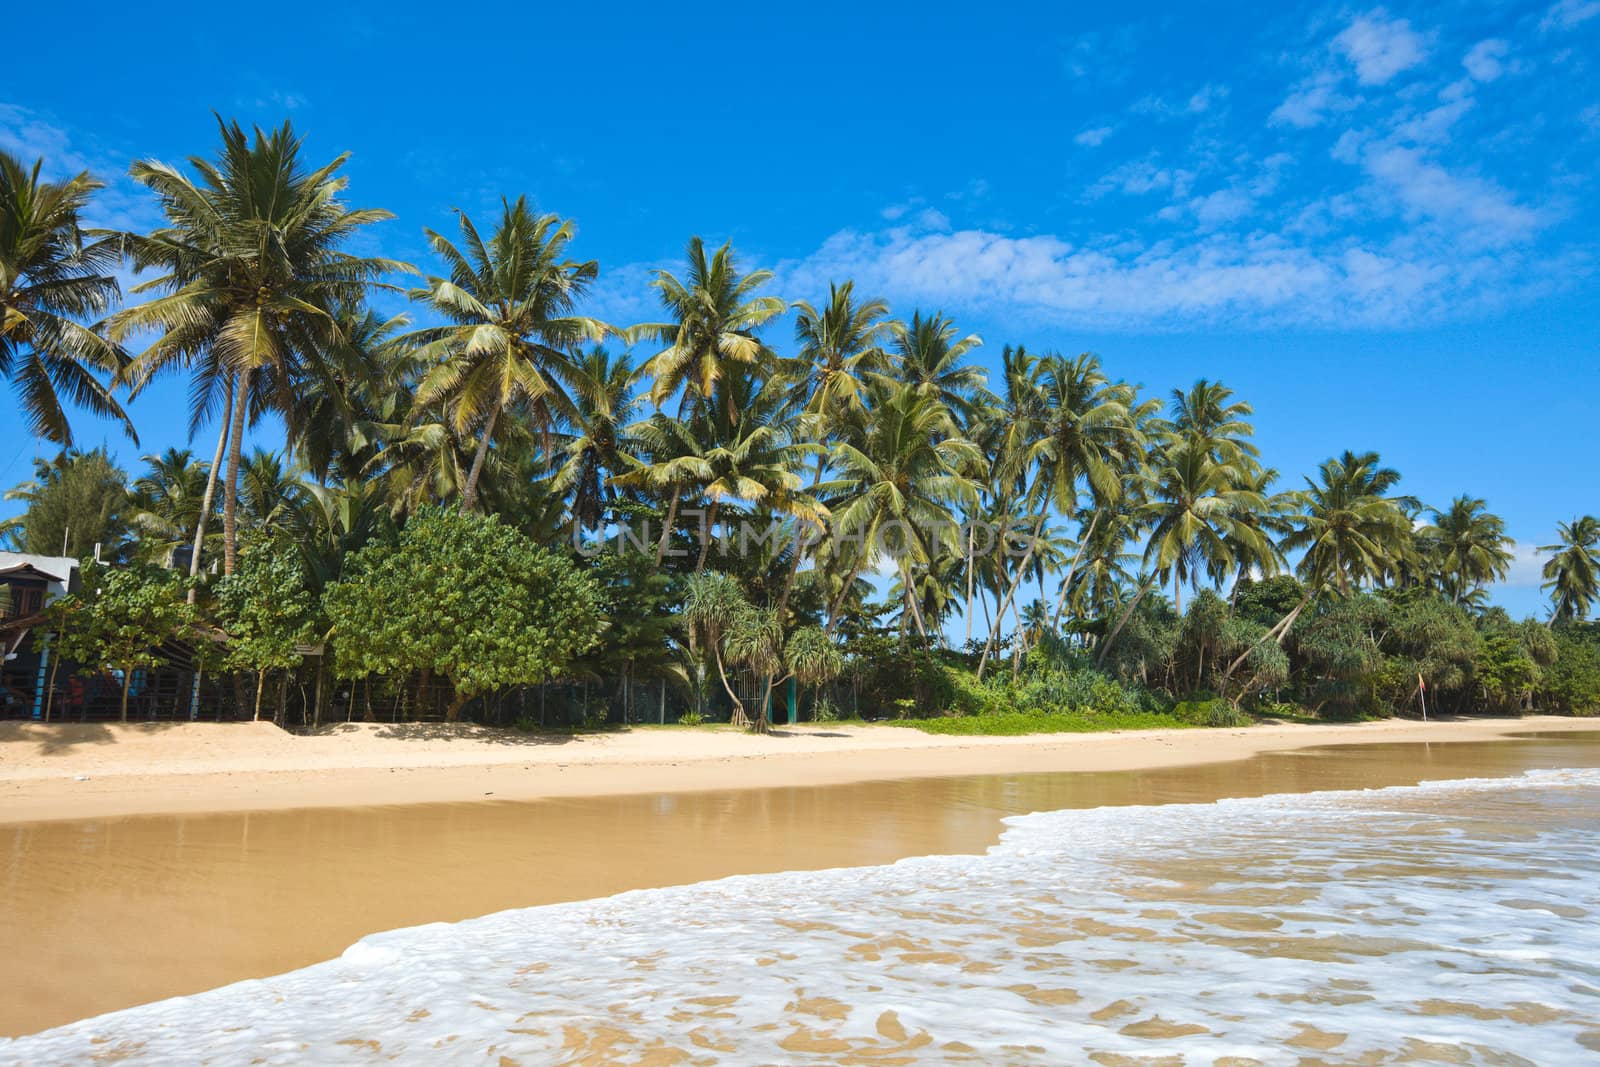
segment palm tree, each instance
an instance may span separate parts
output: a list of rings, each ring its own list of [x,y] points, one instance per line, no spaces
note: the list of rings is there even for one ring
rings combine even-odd
[[[1285,551],[1305,551],[1297,570],[1309,588],[1331,581],[1342,595],[1363,582],[1381,580],[1410,549],[1411,525],[1401,507],[1408,498],[1390,498],[1385,495],[1401,479],[1398,471],[1380,466],[1377,452],[1355,453],[1348,451],[1321,464],[1319,481],[1307,480],[1307,489],[1301,492],[1298,528],[1289,534],[1281,545]]]
[[[955,323],[938,313],[925,317],[917,310],[909,324],[896,324],[892,349],[894,377],[915,387],[921,395],[937,399],[962,418],[970,417],[981,402],[987,398],[985,386],[986,374],[981,366],[964,362],[969,353],[983,343],[977,334],[958,337]]]
[[[1259,456],[1259,450],[1248,439],[1253,436],[1253,427],[1247,420],[1254,410],[1247,402],[1230,402],[1234,392],[1220,383],[1200,378],[1189,391],[1172,390],[1172,433],[1191,446],[1208,454],[1219,463],[1236,465]]]
[[[636,325],[628,336],[662,342],[666,347],[644,365],[644,372],[653,379],[650,400],[658,406],[686,387],[680,418],[689,406],[709,406],[719,386],[741,369],[746,372],[769,363],[775,357],[758,337],[758,329],[787,310],[783,299],[755,294],[773,275],[764,269],[741,275],[729,242],[724,244],[708,258],[701,237],[691,237],[686,252],[690,268],[686,283],[665,270],[658,270],[652,283],[672,321]],[[738,421],[739,413],[730,393],[724,402],[729,421]]]
[[[1148,500],[1141,513],[1151,528],[1144,561],[1158,574],[1172,579],[1176,610],[1182,615],[1181,587],[1186,581],[1197,587],[1202,571],[1217,585],[1241,564],[1235,546],[1243,547],[1253,559],[1273,558],[1270,539],[1256,526],[1240,521],[1242,516],[1262,515],[1268,507],[1263,496],[1249,489],[1240,488],[1237,472],[1231,465],[1218,461],[1204,443],[1183,441],[1160,451]]]
[[[195,533],[206,505],[205,490],[208,480],[208,465],[195,459],[192,453],[186,449],[170,448],[161,454],[142,457],[148,468],[130,487],[132,511],[131,522],[139,532],[144,556],[159,556],[151,561],[170,567],[178,548],[195,545]],[[148,550],[159,546],[159,552],[151,554]]]
[[[1417,539],[1428,547],[1432,562],[1437,569],[1442,591],[1455,602],[1464,604],[1474,590],[1505,577],[1512,561],[1511,538],[1505,534],[1504,520],[1486,511],[1486,501],[1461,495],[1455,499],[1447,510],[1432,509],[1433,523],[1417,532]]]
[[[879,298],[856,303],[851,281],[830,285],[829,300],[820,311],[805,301],[796,302],[796,339],[801,347],[796,357],[780,362],[779,372],[790,388],[790,407],[820,422],[818,439],[827,440],[836,433],[839,422],[864,412],[862,399],[868,373],[883,371],[887,358],[881,344],[898,326],[887,318],[890,306]]]
[[[1552,620],[1559,622],[1587,619],[1590,607],[1600,595],[1600,519],[1586,515],[1558,525],[1559,543],[1539,547],[1538,552],[1552,554],[1543,566],[1544,588],[1552,597]]]
[[[571,402],[561,449],[566,458],[555,474],[550,488],[557,493],[570,494],[572,519],[580,528],[591,529],[599,525],[613,493],[608,476],[628,470],[634,443],[627,431],[642,404],[634,389],[640,374],[627,354],[615,357],[599,346],[569,362],[562,372]]]
[[[1138,407],[1135,387],[1107,379],[1096,356],[1086,353],[1070,360],[1053,353],[1044,358],[1040,380],[1041,408],[1036,421],[1020,430],[1027,447],[1016,469],[1036,472],[1028,494],[1036,513],[1033,534],[998,614],[979,664],[980,678],[1008,607],[1026,571],[1033,548],[1051,508],[1068,517],[1076,515],[1081,488],[1087,488],[1097,511],[1120,498],[1127,469],[1137,463],[1146,438],[1141,427],[1152,409]]]
[[[502,215],[486,245],[467,214],[457,211],[463,249],[431,230],[424,230],[434,251],[446,264],[450,277],[429,277],[427,287],[414,290],[410,295],[450,323],[413,332],[420,358],[432,367],[415,392],[418,406],[447,401],[455,431],[463,436],[477,426],[478,444],[462,493],[461,509],[470,512],[476,503],[478,482],[500,417],[508,407],[521,404],[535,427],[547,433],[569,409],[560,381],[572,349],[584,341],[600,341],[610,329],[598,320],[571,314],[599,270],[595,261],[579,262],[565,258],[577,228],[553,214],[535,215],[524,197],[502,203]]]
[[[1395,571],[1412,549],[1412,525],[1405,508],[1416,504],[1412,498],[1386,496],[1401,478],[1396,469],[1381,467],[1378,452],[1355,453],[1349,450],[1321,464],[1318,480],[1306,479],[1307,487],[1296,494],[1295,528],[1279,543],[1281,552],[1303,551],[1297,570],[1305,586],[1300,602],[1239,655],[1221,676],[1224,687],[1234,671],[1246,661],[1257,646],[1271,639],[1281,643],[1304,609],[1323,588],[1332,585],[1342,597],[1364,582],[1376,582]]]
[[[84,172],[64,182],[41,182],[42,158],[28,169],[14,156],[0,150],[0,376],[11,380],[19,394],[19,406],[32,435],[69,447],[74,443],[63,399],[100,416],[117,419],[135,441],[132,424],[106,384],[95,375],[118,375],[127,362],[122,350],[81,321],[102,315],[121,295],[112,273],[122,258],[115,236],[86,237],[79,220],[93,193],[104,186]]]
[[[288,123],[270,133],[255,127],[254,136],[218,118],[223,147],[217,161],[190,158],[198,180],[165,163],[141,160],[130,169],[133,178],[155,192],[168,224],[148,235],[124,235],[123,242],[136,267],[159,272],[132,292],[160,294],[112,316],[109,335],[116,341],[153,331],[157,338],[123,373],[136,393],[165,370],[191,372],[191,433],[226,398],[227,469],[224,482],[224,570],[231,575],[236,562],[238,482],[246,424],[268,410],[277,410],[293,423],[297,410],[291,398],[328,370],[326,355],[342,340],[335,313],[340,305],[357,306],[382,275],[407,268],[394,260],[353,255],[340,248],[365,226],[392,217],[386,210],[347,208],[340,198],[346,179],[336,176],[348,154],[309,172],[301,163],[301,142]]]
[[[971,442],[956,435],[951,413],[937,396],[925,394],[909,383],[894,387],[879,383],[872,388],[869,418],[864,426],[833,446],[829,464],[839,472],[832,499],[834,545],[852,542],[850,570],[841,588],[848,592],[861,568],[881,551],[895,560],[914,621],[925,640],[927,633],[916,598],[910,595],[912,567],[929,563],[936,548],[954,540],[956,521],[954,508],[973,509],[977,504],[977,487],[967,474],[981,467],[981,454]],[[838,601],[829,609],[827,631],[831,634],[837,620]]]

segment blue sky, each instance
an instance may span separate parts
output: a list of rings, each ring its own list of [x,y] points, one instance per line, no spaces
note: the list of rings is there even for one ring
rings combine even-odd
[[[487,216],[501,195],[522,193],[580,223],[578,251],[603,265],[592,311],[620,324],[654,317],[648,271],[674,265],[689,234],[733,240],[747,264],[774,268],[781,296],[816,300],[833,277],[889,298],[898,314],[940,308],[986,341],[985,362],[1006,342],[1101,354],[1112,372],[1164,394],[1201,376],[1222,380],[1255,405],[1259,445],[1290,483],[1342,448],[1376,449],[1405,474],[1404,489],[1436,504],[1464,491],[1487,498],[1519,541],[1518,567],[1496,598],[1518,612],[1540,607],[1532,545],[1552,540],[1556,521],[1600,509],[1596,176],[1600,166],[1600,0],[1259,8],[1096,5],[811,4],[804,7],[641,5],[472,5],[461,13],[395,2],[379,17],[322,4],[248,8],[90,4],[72,33],[9,56],[0,95],[0,143],[63,172],[87,168],[110,182],[95,222],[140,228],[155,221],[147,200],[122,177],[131,158],[210,154],[216,139],[211,110],[249,122],[294,121],[316,162],[348,149],[351,202],[395,211],[369,247],[429,267],[420,228],[448,226],[452,206]],[[134,405],[141,448],[84,418],[82,443],[108,442],[124,462],[185,439],[182,384],[161,384]],[[22,481],[33,452],[8,391],[0,405],[0,485]]]

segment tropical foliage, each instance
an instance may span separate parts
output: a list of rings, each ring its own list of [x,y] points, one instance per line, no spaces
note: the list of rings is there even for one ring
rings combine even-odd
[[[153,619],[254,690],[254,714],[275,680],[274,716],[320,723],[326,711],[546,723],[552,693],[566,722],[689,716],[767,727],[791,687],[818,716],[965,717],[991,733],[1026,724],[1223,724],[1288,706],[1323,715],[1596,709],[1600,684],[1589,614],[1600,595],[1600,522],[1586,515],[1563,525],[1543,554],[1553,625],[1514,622],[1489,606],[1489,589],[1509,574],[1515,545],[1485,501],[1468,493],[1431,507],[1400,492],[1401,476],[1373,451],[1341,450],[1301,480],[1263,464],[1248,402],[1210,378],[1161,396],[1121,378],[1099,357],[1004,345],[992,374],[979,357],[982,341],[939,309],[897,309],[845,278],[791,303],[731,248],[691,238],[681,267],[654,272],[644,323],[607,323],[595,311],[601,265],[583,257],[575,223],[514,195],[480,224],[458,210],[448,231],[423,230],[432,261],[421,268],[366,254],[385,211],[348,206],[342,156],[312,167],[293,128],[250,131],[222,120],[215,156],[133,166],[165,220],[149,234],[87,231],[96,180],[43,181],[44,166],[0,158],[0,363],[37,435],[67,445],[73,410],[120,419],[119,400],[170,374],[187,380],[190,428],[206,445],[149,455],[130,479],[103,449],[36,461],[36,477],[11,493],[26,509],[3,530],[13,548],[101,558],[85,584],[120,595],[136,574]],[[81,664],[132,673],[160,663],[161,634],[119,635],[87,598],[53,623]],[[124,304],[113,277],[123,264],[143,272]]]

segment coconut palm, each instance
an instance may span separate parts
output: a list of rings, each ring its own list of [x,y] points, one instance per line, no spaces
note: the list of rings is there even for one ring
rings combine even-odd
[[[643,404],[635,389],[640,374],[627,354],[615,357],[599,346],[569,361],[562,373],[570,399],[566,430],[560,435],[559,452],[565,457],[552,479],[551,490],[570,496],[573,521],[581,528],[592,529],[600,524],[614,493],[608,477],[627,470],[635,444],[627,432]]]
[[[597,319],[572,314],[599,269],[594,261],[580,262],[566,258],[576,225],[553,214],[535,215],[524,196],[514,202],[502,200],[502,214],[486,244],[467,214],[457,211],[462,248],[432,230],[425,230],[432,250],[445,262],[450,277],[429,277],[427,287],[414,290],[411,295],[450,324],[418,330],[411,335],[421,359],[431,368],[415,391],[418,406],[446,402],[455,431],[463,437],[476,427],[478,443],[461,496],[462,511],[474,509],[478,484],[501,414],[518,405],[536,429],[547,434],[568,411],[569,402],[562,389],[562,375],[575,345],[603,339],[610,329]]]
[[[208,481],[208,465],[196,459],[188,449],[169,448],[164,453],[142,457],[148,469],[130,485],[131,521],[140,534],[141,554],[149,557],[157,549],[151,561],[170,567],[179,548],[195,545],[195,534],[206,506],[205,491]]]
[[[1433,522],[1417,532],[1417,539],[1427,546],[1430,561],[1436,570],[1442,592],[1455,602],[1464,604],[1474,590],[1505,577],[1512,561],[1511,539],[1505,532],[1504,520],[1486,510],[1484,499],[1461,496],[1453,500],[1448,510],[1432,509]]]
[[[1412,523],[1406,510],[1417,505],[1413,498],[1386,495],[1401,480],[1398,471],[1381,466],[1378,452],[1355,453],[1348,450],[1320,465],[1318,480],[1306,478],[1307,488],[1296,493],[1296,513],[1288,517],[1296,527],[1279,543],[1282,552],[1303,552],[1297,570],[1305,589],[1298,603],[1236,658],[1221,676],[1224,687],[1234,671],[1246,661],[1257,646],[1270,640],[1281,643],[1304,609],[1319,592],[1331,585],[1342,597],[1363,583],[1380,581],[1413,552]]]
[[[0,376],[10,380],[18,392],[19,408],[31,434],[69,447],[74,441],[63,401],[121,422],[128,435],[136,440],[130,420],[99,375],[116,376],[127,363],[122,350],[84,323],[106,312],[120,296],[113,272],[122,257],[114,236],[87,237],[79,219],[94,193],[104,186],[85,172],[63,182],[41,181],[42,159],[29,168],[8,152],[0,151]]]
[[[1364,582],[1380,580],[1411,547],[1411,525],[1402,506],[1409,498],[1385,495],[1401,480],[1398,471],[1381,466],[1377,452],[1355,453],[1347,450],[1340,456],[1324,462],[1319,469],[1319,482],[1306,478],[1307,488],[1300,493],[1301,512],[1295,529],[1282,542],[1285,552],[1304,551],[1297,571],[1310,588],[1329,582],[1343,595]]]
[[[1552,598],[1552,621],[1562,622],[1587,619],[1591,607],[1600,595],[1600,519],[1586,515],[1558,525],[1558,543],[1539,547],[1538,552],[1552,555],[1543,566],[1544,589]]]
[[[987,399],[986,374],[981,366],[965,362],[968,355],[983,343],[976,333],[959,338],[955,323],[938,312],[926,317],[918,310],[909,323],[896,325],[891,353],[894,366],[890,376],[915,387],[921,395],[939,400],[960,418],[970,417],[980,403]]]
[[[411,320],[403,314],[385,318],[369,307],[341,305],[334,310],[340,337],[327,351],[328,374],[309,379],[290,401],[297,411],[287,422],[294,428],[287,440],[291,451],[320,485],[332,479],[345,482],[356,480],[390,435],[378,427],[402,422],[408,413],[413,388],[422,370],[415,348],[406,332]]]
[[[155,193],[168,223],[149,235],[126,235],[122,242],[137,268],[158,274],[132,291],[158,294],[111,317],[109,332],[114,341],[154,332],[155,340],[123,373],[136,393],[162,372],[178,370],[191,373],[191,433],[224,403],[227,468],[224,480],[224,570],[231,575],[236,560],[238,479],[247,422],[272,409],[287,418],[293,435],[297,410],[291,399],[310,381],[329,372],[325,356],[342,340],[335,312],[340,305],[357,306],[383,275],[406,268],[396,261],[350,254],[341,247],[366,226],[393,216],[379,209],[348,209],[339,197],[347,183],[337,174],[348,154],[308,171],[301,159],[301,142],[288,123],[268,133],[256,127],[252,138],[237,124],[218,119],[223,148],[215,161],[191,157],[192,178],[172,165],[153,161],[135,162],[130,174]]]
[[[888,358],[881,345],[898,325],[888,319],[889,307],[885,300],[872,299],[857,303],[851,281],[830,285],[829,299],[820,311],[805,301],[796,302],[796,339],[801,349],[794,358],[779,362],[779,373],[789,388],[789,406],[820,423],[816,434],[825,441],[835,435],[839,422],[863,414],[862,398],[868,373],[882,371]]]
[[[1209,454],[1219,463],[1238,465],[1243,459],[1259,457],[1259,450],[1249,440],[1253,435],[1253,426],[1247,421],[1253,410],[1250,404],[1240,401],[1230,403],[1234,392],[1220,383],[1201,378],[1188,391],[1172,390],[1172,433],[1191,446]]]
[[[1218,461],[1204,440],[1192,441],[1179,437],[1179,443],[1160,450],[1154,467],[1149,501],[1143,506],[1142,517],[1151,526],[1144,563],[1158,574],[1172,579],[1176,611],[1182,615],[1181,587],[1186,582],[1197,588],[1202,573],[1218,585],[1241,565],[1236,545],[1248,552],[1250,559],[1273,558],[1270,540],[1258,525],[1241,522],[1241,517],[1260,515],[1267,509],[1265,498],[1250,489],[1238,488],[1239,479],[1232,464]]]
[[[653,379],[650,400],[659,407],[681,390],[686,390],[680,412],[711,405],[719,385],[737,373],[747,373],[771,362],[774,356],[757,335],[761,327],[787,310],[783,299],[756,293],[773,278],[770,271],[760,270],[741,275],[730,243],[725,243],[708,258],[701,237],[691,237],[686,250],[689,270],[685,281],[665,270],[657,270],[653,284],[671,321],[636,325],[629,330],[629,337],[655,341],[667,346],[644,365],[644,372]],[[723,401],[729,421],[737,421],[740,414],[730,393]]]
[[[977,506],[977,487],[968,474],[981,468],[982,456],[971,442],[958,436],[950,412],[937,396],[926,394],[910,383],[894,386],[882,382],[872,387],[869,406],[872,415],[863,426],[832,447],[829,464],[839,473],[829,501],[835,545],[851,544],[849,571],[842,588],[849,591],[861,569],[881,552],[894,559],[918,631],[925,639],[928,633],[915,597],[908,595],[912,585],[908,572],[915,566],[928,564],[937,548],[957,540],[955,508],[971,510]],[[838,602],[829,610],[828,633],[836,626]]]
[[[1031,540],[1000,607],[979,665],[980,678],[1010,602],[1027,570],[1030,554],[1051,508],[1068,517],[1076,515],[1080,491],[1088,491],[1097,511],[1120,498],[1129,467],[1137,464],[1145,443],[1143,425],[1154,408],[1138,406],[1136,388],[1107,378],[1097,357],[1086,353],[1070,359],[1052,353],[1044,358],[1039,388],[1042,402],[1038,417],[1020,431],[1027,447],[1016,469],[1034,471],[1028,497],[1036,518]]]

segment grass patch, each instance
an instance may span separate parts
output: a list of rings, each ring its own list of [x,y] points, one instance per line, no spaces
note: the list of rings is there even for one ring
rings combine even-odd
[[[988,736],[1015,736],[1046,733],[1081,733],[1126,730],[1195,728],[1196,724],[1162,712],[1127,712],[1071,713],[1013,711],[978,715],[899,721],[891,725],[913,728],[929,734]]]

